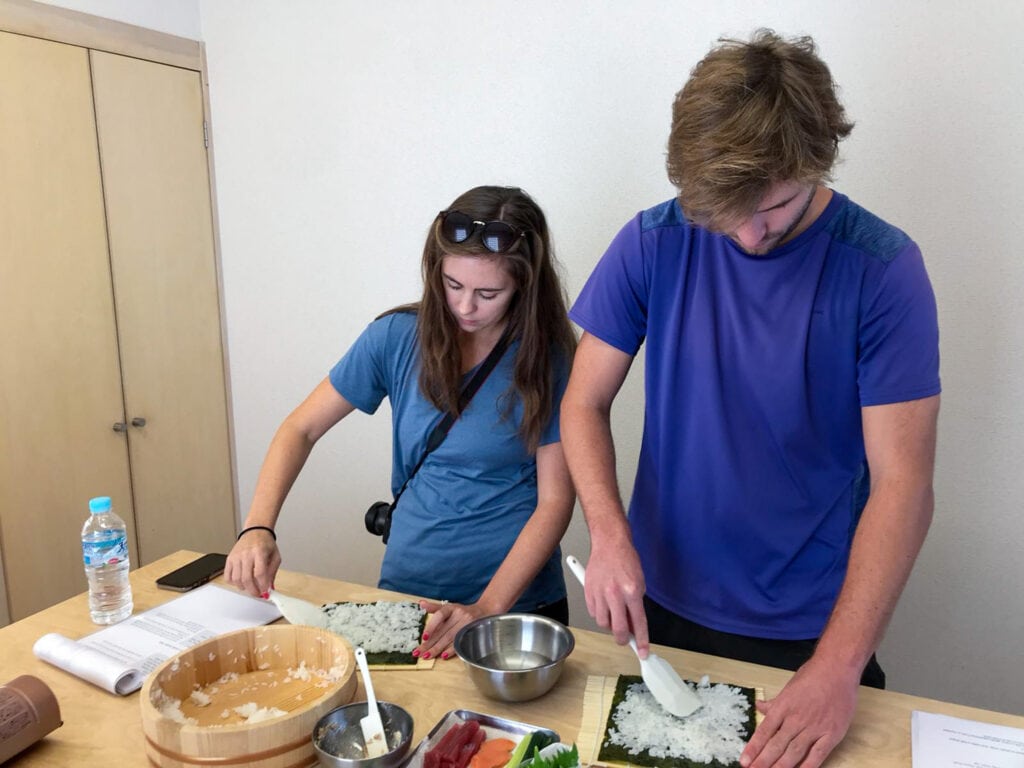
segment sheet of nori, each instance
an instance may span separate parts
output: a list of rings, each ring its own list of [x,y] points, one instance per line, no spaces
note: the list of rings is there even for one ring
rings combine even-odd
[[[367,663],[371,665],[414,665],[418,664],[418,658],[413,656],[411,652],[405,653],[396,651],[392,652],[366,652]],[[372,605],[376,603],[339,602],[324,604],[322,607],[325,611],[335,606],[342,605],[352,605],[359,606]],[[421,638],[429,614],[424,613],[420,619],[419,632]],[[410,604],[416,604],[408,600]]]
[[[652,768],[739,768],[738,755],[736,761],[726,764],[716,760],[709,763],[693,761],[688,759],[668,757],[662,758],[653,757],[645,750],[638,754],[628,752],[624,747],[609,744],[609,732],[614,726],[613,716],[618,706],[625,698],[630,685],[643,682],[641,676],[619,675],[615,692],[603,734],[598,758],[601,762],[624,763]],[[748,742],[754,731],[756,714],[755,701],[756,693],[754,689],[740,686],[731,686],[738,688],[748,701],[748,716],[743,740]]]

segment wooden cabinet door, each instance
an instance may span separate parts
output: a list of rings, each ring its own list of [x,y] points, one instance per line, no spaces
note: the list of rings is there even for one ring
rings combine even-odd
[[[234,539],[235,515],[218,291],[200,73],[194,71],[92,50],[91,59],[123,377],[127,421],[145,418],[145,426],[130,426],[128,436],[141,562],[146,563],[177,550],[227,551]]]
[[[92,496],[107,495],[132,529],[132,508],[125,434],[111,430],[124,416],[100,174],[87,50],[0,31],[0,329],[0,535],[11,619],[16,620],[86,589],[79,535]]]

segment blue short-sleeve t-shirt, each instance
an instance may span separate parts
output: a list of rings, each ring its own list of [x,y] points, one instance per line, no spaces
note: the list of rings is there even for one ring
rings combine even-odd
[[[513,398],[511,412],[505,412],[518,341],[512,343],[439,447],[430,453],[398,501],[378,586],[431,598],[466,603],[477,601],[537,506],[537,463],[517,433],[522,417],[522,406]],[[419,354],[414,313],[391,313],[371,323],[329,374],[334,388],[359,410],[373,414],[386,396],[391,403],[393,442],[392,493],[397,493],[423,455],[427,436],[443,415],[423,396],[418,386]],[[514,606],[514,610],[530,610],[566,597],[558,548]],[[541,446],[559,441],[558,408],[567,378],[567,365],[558,366],[555,409],[540,439]]]
[[[765,638],[796,639],[818,637],[827,621],[845,576],[852,537],[867,496],[868,480],[860,408],[939,394],[937,307],[918,247],[905,234],[835,192],[825,210],[805,232],[764,256],[747,255],[726,237],[688,225],[674,199],[639,214],[621,230],[587,282],[569,316],[586,331],[632,356],[646,343],[644,430],[629,519],[651,598],[685,618],[722,631]]]

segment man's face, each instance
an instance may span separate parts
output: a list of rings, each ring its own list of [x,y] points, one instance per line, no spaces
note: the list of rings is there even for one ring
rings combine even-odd
[[[778,182],[770,187],[753,214],[726,224],[719,230],[749,255],[763,255],[800,233],[810,222],[805,219],[818,186],[814,183]]]

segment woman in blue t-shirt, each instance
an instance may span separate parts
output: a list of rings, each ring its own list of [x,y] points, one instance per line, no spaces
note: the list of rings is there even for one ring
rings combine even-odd
[[[256,595],[268,592],[281,561],[273,530],[285,498],[318,438],[355,409],[373,414],[386,396],[392,408],[393,449],[392,492],[397,496],[379,583],[380,587],[418,595],[432,617],[416,654],[424,658],[449,658],[456,631],[476,617],[509,611],[537,612],[568,622],[568,612],[558,544],[570,520],[575,496],[561,448],[558,422],[559,408],[575,346],[543,211],[520,188],[476,187],[460,196],[432,222],[422,256],[423,294],[420,302],[391,310],[372,322],[327,376],[278,429],[261,468],[251,508],[226,566],[226,580]],[[508,345],[467,405],[460,410],[460,394],[500,341]],[[459,415],[438,447],[426,453],[427,437],[447,412]]]

